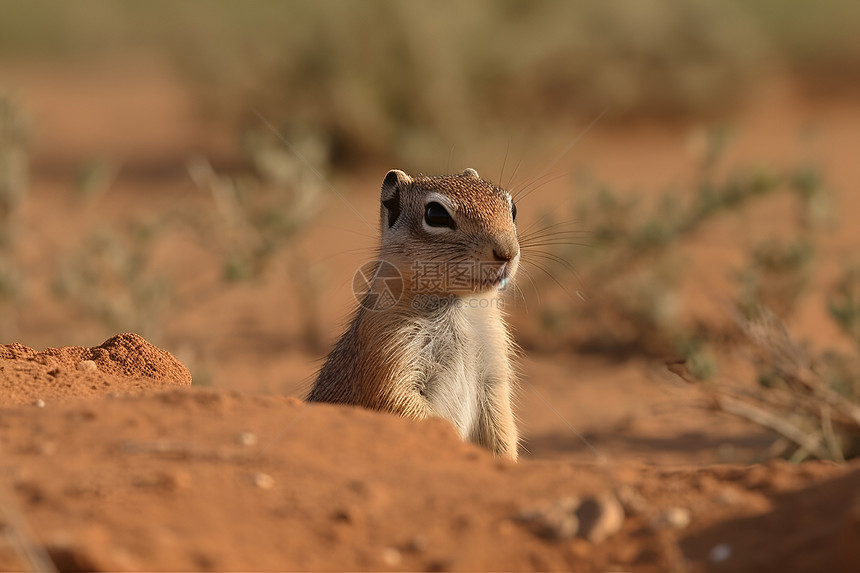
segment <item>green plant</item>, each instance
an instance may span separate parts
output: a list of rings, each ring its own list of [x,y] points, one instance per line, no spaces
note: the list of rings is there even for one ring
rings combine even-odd
[[[5,255],[0,251],[0,341],[16,334],[17,313],[16,304],[20,299],[25,291],[25,283],[17,266],[8,261]]]
[[[243,148],[253,169],[251,173],[229,176],[218,175],[204,158],[197,157],[188,164],[189,173],[196,184],[210,193],[215,207],[212,220],[196,226],[205,244],[216,249],[223,261],[222,278],[229,283],[263,280],[274,264],[286,264],[294,292],[301,298],[303,340],[313,348],[322,347],[322,336],[319,330],[319,280],[314,268],[293,246],[302,233],[317,218],[322,206],[324,185],[319,170],[326,171],[329,159],[327,142],[309,131],[287,131],[294,149],[301,149],[301,157],[288,148],[273,134],[252,130],[243,137]]]
[[[16,332],[17,303],[25,292],[25,281],[20,267],[17,263],[16,247],[21,226],[20,222],[21,208],[29,187],[29,154],[28,150],[29,122],[21,104],[16,99],[5,93],[0,93],[0,338],[11,336]]]
[[[28,148],[29,125],[21,104],[8,94],[0,93],[0,250],[11,249],[19,228],[17,218],[29,185],[28,165],[29,159]]]
[[[795,242],[785,243],[767,241],[753,248],[750,254],[751,261],[739,275],[740,290],[738,306],[749,317],[762,307],[768,308],[778,316],[784,319],[792,315],[802,297],[806,292],[811,279],[815,252],[812,243],[804,239]]]
[[[253,168],[253,173],[234,176],[223,176],[216,173],[205,158],[198,157],[189,162],[189,173],[198,187],[209,191],[215,204],[217,237],[213,238],[224,258],[224,278],[229,281],[260,279],[278,255],[315,219],[321,206],[321,188],[324,183],[316,179],[312,167],[307,165],[275,139],[261,132],[250,132],[244,137],[244,148]],[[326,153],[325,143],[308,135],[305,141],[297,143],[319,167],[325,169]]]
[[[151,340],[158,340],[162,332],[163,316],[170,307],[171,299],[170,281],[154,272],[151,263],[154,242],[159,234],[159,226],[135,224],[125,234],[104,228],[87,237],[79,247],[67,256],[53,283],[53,291],[60,299],[68,302],[85,315],[104,325],[109,333],[134,331]]]
[[[671,365],[671,369],[706,392],[716,407],[769,429],[780,436],[776,443],[775,455],[782,454],[795,462],[811,457],[840,461],[860,455],[860,355],[846,356],[830,351],[815,353],[792,336],[779,318],[762,308],[754,317],[736,316],[737,324],[744,335],[743,343],[757,370],[758,384],[754,386],[726,380],[704,384],[687,366]]]
[[[784,323],[808,294],[821,235],[832,226],[828,196],[820,171],[807,165],[781,171],[739,169],[720,176],[719,162],[729,133],[723,129],[709,139],[692,192],[677,189],[650,205],[633,196],[624,196],[601,184],[592,185],[592,192],[582,198],[576,213],[578,224],[591,230],[590,248],[582,249],[577,235],[551,224],[548,232],[526,233],[523,241],[525,262],[531,246],[559,248],[536,258],[553,273],[573,268],[588,302],[574,301],[543,312],[555,316],[552,337],[568,336],[568,344],[581,351],[663,358],[674,355],[668,366],[704,391],[716,407],[765,427],[779,434],[776,452],[796,461],[810,457],[840,460],[860,455],[860,354],[843,355],[833,351],[815,352],[790,335]],[[776,194],[793,203],[797,217],[788,219],[793,235],[788,239],[746,242],[747,265],[737,274],[739,290],[735,304],[723,303],[736,328],[714,321],[685,321],[680,299],[687,267],[682,254],[685,240],[720,218],[735,214],[746,218],[750,206]],[[829,313],[860,350],[860,269],[849,266],[835,284],[828,298]],[[753,360],[757,383],[729,380],[719,367],[727,353],[741,353]]]
[[[587,305],[573,299],[571,304],[554,306],[550,312],[559,316],[555,322],[568,326],[569,343],[582,348],[614,350],[652,355],[665,355],[691,348],[685,341],[697,337],[692,325],[683,323],[680,290],[685,281],[687,264],[682,247],[686,239],[721,217],[744,212],[752,203],[776,193],[790,194],[797,189],[798,174],[793,170],[778,172],[765,169],[735,169],[722,176],[717,168],[730,132],[723,127],[708,136],[697,179],[690,190],[679,189],[666,193],[651,206],[633,195],[623,195],[602,184],[586,181],[574,218],[579,226],[589,230],[587,249],[580,244],[581,237],[561,226],[549,225],[546,231],[526,232],[522,241],[526,270],[532,265],[540,267],[546,276],[564,275],[575,269],[577,290],[585,290]],[[791,311],[807,285],[814,251],[811,242],[801,239],[790,245],[764,244],[751,252],[751,266],[744,274],[744,296],[748,306],[762,302],[784,301],[786,314]]]
[[[855,265],[847,267],[831,290],[827,303],[830,315],[836,322],[842,331],[854,341],[860,350],[860,266]]]

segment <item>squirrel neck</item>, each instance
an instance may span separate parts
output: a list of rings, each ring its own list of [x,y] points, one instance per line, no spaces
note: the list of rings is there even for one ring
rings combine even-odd
[[[478,295],[417,298],[405,297],[392,307],[372,311],[366,298],[321,370],[310,400],[351,403],[414,417],[437,415],[451,419],[465,435],[469,430],[466,423],[455,419],[459,414],[447,414],[434,404],[434,395],[451,395],[451,379],[456,377],[459,389],[469,393],[477,388],[481,370],[489,360],[506,369],[508,362],[508,335],[502,316],[501,298],[496,292],[493,298],[485,293]],[[470,403],[475,401],[459,395],[457,403]]]

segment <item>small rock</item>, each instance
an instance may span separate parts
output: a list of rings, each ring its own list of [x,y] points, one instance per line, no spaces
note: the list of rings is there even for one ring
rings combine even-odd
[[[584,500],[576,511],[576,515],[579,521],[579,536],[584,538],[593,543],[599,543],[619,531],[623,524],[625,516],[623,507],[614,495],[609,493]]]
[[[59,369],[60,365],[59,361],[55,357],[45,355],[40,353],[35,358],[35,362],[46,366],[49,371]]]
[[[57,443],[50,441],[39,443],[38,450],[40,454],[48,456],[52,455],[56,452],[57,448]]]
[[[726,487],[726,488],[721,489],[716,497],[716,501],[721,504],[726,505],[733,505],[738,503],[741,501],[741,497],[739,493],[734,489]]]
[[[168,490],[174,491],[179,490],[186,489],[192,486],[194,481],[192,477],[188,472],[181,470],[177,470],[160,474],[158,478],[160,486]]]
[[[413,552],[420,553],[426,551],[429,545],[429,541],[427,537],[420,534],[413,537],[406,545],[406,550]]]
[[[621,503],[626,515],[631,516],[643,515],[648,513],[649,507],[647,502],[644,497],[628,485],[623,485],[616,490],[615,494],[619,502]]]
[[[94,371],[98,370],[97,364],[92,360],[83,360],[78,362],[76,366],[77,370],[82,371]]]
[[[257,440],[256,436],[252,433],[248,432],[243,432],[238,435],[238,442],[242,445],[248,446],[252,446],[256,444]]]
[[[720,544],[713,547],[709,555],[710,560],[716,563],[720,563],[725,561],[731,556],[732,552],[731,547],[727,544]]]
[[[133,482],[135,486],[143,488],[149,488],[169,492],[188,488],[192,485],[193,481],[190,475],[186,472],[180,470],[175,472],[160,471],[152,475],[138,476]]]
[[[42,399],[37,399],[34,405],[39,408],[44,408],[46,404]]]
[[[685,529],[691,523],[691,513],[688,509],[680,507],[674,507],[668,509],[661,514],[658,519],[658,523],[676,529]]]
[[[274,478],[268,474],[259,472],[252,475],[253,482],[258,488],[267,490],[273,488],[275,484]]]
[[[398,566],[402,560],[402,556],[400,552],[396,549],[391,547],[387,547],[382,550],[382,560],[387,566],[394,567]]]
[[[576,536],[579,529],[579,523],[576,512],[579,505],[579,498],[572,497],[558,500],[521,511],[515,516],[516,520],[523,523],[536,535],[543,538],[553,540],[569,540]]]
[[[356,507],[347,506],[338,508],[332,513],[332,519],[338,522],[350,524],[355,524],[359,521],[361,513]]]

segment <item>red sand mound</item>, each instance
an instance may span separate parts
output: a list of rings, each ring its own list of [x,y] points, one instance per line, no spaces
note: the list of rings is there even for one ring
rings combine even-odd
[[[632,464],[585,465],[568,462],[507,462],[459,439],[451,426],[440,419],[416,422],[381,413],[327,405],[307,405],[294,398],[258,397],[214,390],[176,389],[158,394],[140,391],[190,383],[189,371],[171,355],[127,333],[92,349],[71,347],[38,352],[20,345],[0,346],[0,570],[338,570],[817,571],[860,571],[856,542],[860,521],[860,466],[813,463],[675,470]]]
[[[860,571],[856,545],[859,467],[817,463],[673,470],[625,464],[586,465],[563,462],[505,462],[459,440],[451,426],[440,420],[415,422],[376,412],[325,405],[306,405],[296,399],[252,396],[209,390],[179,389],[163,393],[1,409],[0,424],[0,508],[0,569],[15,570],[50,558],[59,570],[319,570],[842,571]],[[628,513],[617,532],[596,544],[574,536],[577,524],[589,519],[574,504],[593,495],[618,497]]]
[[[167,386],[191,384],[191,376],[186,367],[169,353],[155,347],[136,334],[127,333],[115,336],[99,346],[90,348],[74,347],[52,348],[39,352],[20,344],[0,345],[0,405],[30,404],[64,398],[81,398],[113,392],[130,392]]]

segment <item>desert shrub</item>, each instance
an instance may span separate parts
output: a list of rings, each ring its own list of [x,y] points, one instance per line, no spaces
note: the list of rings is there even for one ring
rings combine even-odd
[[[295,291],[300,298],[304,341],[316,349],[322,342],[318,317],[318,278],[313,265],[292,247],[302,232],[315,220],[322,206],[322,171],[327,171],[328,149],[325,140],[308,133],[289,132],[302,158],[286,147],[278,134],[257,131],[247,133],[241,143],[250,169],[227,175],[217,173],[204,157],[193,157],[187,166],[192,179],[211,199],[207,207],[176,207],[136,218],[124,227],[105,227],[89,235],[65,255],[53,281],[54,295],[107,332],[134,331],[157,342],[163,336],[163,322],[169,311],[193,308],[238,283],[257,283],[265,280],[275,265],[286,265]],[[204,248],[213,251],[221,265],[220,279],[197,281],[183,289],[181,299],[173,290],[174,279],[170,271],[159,268],[155,261],[157,247],[172,234],[190,230]],[[95,209],[117,168],[109,163],[90,162],[79,171],[77,199],[81,208]]]
[[[832,288],[828,300],[828,311],[843,332],[855,342],[860,351],[860,265],[850,263],[842,272],[840,277]]]
[[[796,0],[748,0],[743,3],[743,9],[767,40],[772,52],[790,66],[795,73],[818,83],[818,88],[830,88],[835,83],[857,83],[860,79],[860,44],[854,24],[860,17],[860,4],[845,0],[822,0],[813,4]]]
[[[224,279],[231,281],[262,278],[272,262],[318,215],[322,206],[322,188],[326,183],[317,169],[327,170],[327,151],[324,141],[309,135],[296,142],[297,147],[303,149],[301,159],[271,134],[259,131],[247,133],[245,140],[245,149],[253,168],[251,172],[234,175],[218,175],[204,157],[193,158],[188,164],[189,174],[198,187],[210,193],[215,207],[216,225],[203,225],[199,231],[214,231],[216,236],[206,238],[206,242],[215,246],[224,258]]]
[[[170,279],[154,271],[152,264],[153,247],[161,232],[158,222],[150,225],[137,223],[123,231],[107,228],[96,231],[87,237],[65,257],[53,283],[53,293],[83,315],[104,326],[108,333],[136,332],[149,339],[158,341],[162,335],[163,318],[171,303]]]
[[[370,157],[400,160],[405,165],[423,166],[452,147],[485,144],[494,129],[508,137],[522,127],[561,125],[568,114],[593,114],[607,108],[609,116],[712,114],[738,102],[756,78],[766,76],[774,59],[803,75],[835,77],[856,82],[860,68],[860,44],[853,28],[860,7],[844,0],[826,0],[814,4],[776,0],[727,1],[709,0],[567,2],[515,0],[477,0],[469,3],[414,1],[247,3],[221,0],[177,3],[157,0],[116,3],[100,0],[69,5],[35,0],[0,4],[0,57],[27,55],[85,57],[124,50],[157,50],[174,61],[195,89],[201,111],[220,118],[259,125],[250,109],[253,105],[275,120],[296,122],[331,137],[334,161],[338,166]]]
[[[577,226],[590,230],[587,248],[581,245],[582,238],[568,230],[552,231],[542,240],[558,249],[538,262],[556,265],[550,274],[562,276],[571,265],[576,272],[575,284],[586,293],[584,302],[572,298],[543,311],[556,316],[552,324],[542,322],[549,336],[529,339],[532,349],[540,349],[547,339],[564,338],[569,349],[666,360],[670,369],[701,389],[717,408],[760,425],[778,434],[771,452],[798,461],[810,457],[839,460],[860,456],[860,271],[848,262],[826,297],[827,309],[838,326],[857,345],[855,353],[816,348],[792,335],[786,325],[807,295],[817,264],[818,244],[834,223],[827,189],[820,171],[807,165],[781,170],[747,169],[719,170],[719,148],[704,153],[698,180],[691,190],[676,190],[650,205],[630,195],[622,195],[604,185],[592,183],[576,211]],[[736,297],[723,300],[723,321],[686,320],[680,301],[687,270],[681,252],[686,239],[717,218],[733,214],[744,216],[752,204],[778,194],[794,206],[794,216],[789,218],[790,236],[740,245],[748,262],[736,272]],[[730,355],[745,356],[755,368],[754,380],[738,380],[720,371],[721,359]],[[713,137],[711,146],[722,147],[723,137]],[[524,259],[531,238],[525,236]]]
[[[548,257],[539,254],[537,262],[547,268],[549,275],[567,277],[570,289],[584,292],[585,302],[569,297],[567,304],[552,305],[546,312],[556,315],[556,330],[549,337],[568,336],[568,344],[581,350],[669,355],[678,352],[686,356],[694,352],[701,357],[702,348],[696,326],[683,321],[680,290],[686,275],[687,264],[682,253],[684,240],[718,217],[741,213],[753,202],[774,194],[795,194],[795,171],[738,168],[722,174],[713,167],[720,153],[710,150],[704,154],[698,178],[690,190],[680,189],[668,192],[656,202],[647,204],[631,194],[622,194],[600,183],[584,181],[578,194],[581,198],[571,219],[576,221],[576,227],[588,231],[571,242],[574,231],[550,231],[547,239],[541,239],[540,233],[524,239],[524,257],[529,258],[529,243],[542,240],[554,249]],[[741,275],[749,306],[765,302],[785,305],[788,313],[803,293],[808,280],[813,252],[811,245],[798,238],[798,243],[786,246],[773,244],[751,248],[751,264]],[[541,347],[547,339],[539,337],[530,342],[535,348]],[[722,138],[714,136],[711,145],[721,146]]]
[[[241,174],[223,175],[216,173],[205,158],[199,157],[190,160],[188,167],[192,180],[211,195],[214,209],[190,220],[203,244],[216,251],[222,262],[222,279],[228,283],[257,282],[264,279],[274,264],[286,264],[296,293],[301,299],[300,309],[304,341],[315,350],[322,345],[318,314],[320,282],[312,264],[293,246],[304,230],[317,219],[323,204],[329,160],[329,151],[325,139],[311,132],[285,131],[290,140],[270,131],[253,130],[245,134],[242,145],[252,169]]]
[[[0,251],[0,340],[4,340],[15,335],[17,329],[16,304],[24,294],[25,284],[20,271],[17,266],[11,263],[4,254]]]
[[[483,145],[496,130],[506,137],[536,124],[559,125],[566,117],[608,110],[608,117],[713,113],[732,105],[744,92],[760,50],[757,32],[741,6],[715,0],[654,0],[581,3],[477,0],[473,2],[391,2],[375,0],[361,3],[325,2],[254,3],[223,1],[173,3],[161,1],[114,3],[93,0],[73,8],[36,1],[13,7],[0,5],[0,54],[22,51],[93,55],[106,48],[155,49],[169,56],[193,87],[204,113],[244,125],[260,125],[252,110],[254,106],[274,121],[301,125],[331,138],[334,163],[340,166],[371,158],[396,159],[405,165],[426,166],[428,159],[447,152],[451,146]]]
[[[28,119],[20,102],[9,94],[0,92],[0,339],[14,335],[16,329],[17,311],[16,304],[24,294],[26,285],[22,271],[18,263],[16,249],[21,229],[20,217],[22,205],[29,187],[29,159],[28,144],[30,128]]]
[[[553,124],[571,114],[593,114],[607,108],[610,118],[636,114],[686,114],[723,109],[738,100],[757,50],[755,38],[734,9],[715,2],[688,1],[629,3],[620,2],[582,3],[479,2],[451,5],[441,11],[438,4],[420,3],[309,4],[280,15],[285,28],[279,38],[237,57],[232,38],[221,44],[197,43],[201,50],[232,51],[232,55],[181,52],[181,66],[202,80],[209,109],[241,115],[234,102],[251,103],[273,118],[304,122],[331,136],[336,164],[394,154],[396,160],[419,166],[453,144],[469,146],[484,141],[503,117],[506,131],[531,124],[536,117],[551,118]],[[241,87],[243,94],[234,95],[229,86]]]
[[[29,129],[28,120],[19,101],[8,94],[0,93],[0,249],[10,249],[19,230],[18,217],[21,205],[29,186],[28,165],[29,160],[28,149]]]
[[[692,189],[675,189],[651,204],[597,182],[583,180],[574,216],[575,228],[547,220],[549,231],[523,234],[524,270],[537,264],[547,271],[537,290],[548,291],[556,279],[568,292],[583,291],[584,297],[543,297],[539,334],[526,327],[523,342],[530,350],[557,349],[560,345],[579,352],[598,352],[618,357],[635,356],[668,361],[673,369],[705,391],[715,406],[769,428],[781,436],[773,451],[797,461],[810,456],[837,460],[860,455],[860,354],[810,350],[809,345],[794,339],[785,325],[810,291],[820,240],[834,226],[828,191],[820,171],[808,165],[780,170],[740,167],[727,170],[719,161],[727,141],[725,130],[712,133]],[[736,295],[724,297],[722,320],[691,318],[682,306],[682,293],[689,269],[684,253],[685,241],[710,223],[728,216],[744,217],[754,203],[777,200],[794,206],[789,235],[757,242],[748,239],[736,248],[743,249],[748,262],[735,272]],[[849,337],[860,340],[860,273],[849,265],[832,288],[827,301],[830,314]],[[744,355],[755,365],[756,380],[728,380],[720,368],[724,356]],[[537,245],[539,255],[529,265],[529,249]],[[540,282],[541,273],[529,273]]]
[[[760,307],[765,307],[784,319],[792,315],[801,299],[806,292],[812,277],[812,264],[814,260],[814,246],[806,240],[801,240],[787,243],[770,240],[754,246],[749,254],[751,262],[737,275],[741,286],[738,301],[739,308],[748,316],[754,314]]]
[[[755,385],[736,380],[703,383],[700,376],[677,364],[669,366],[687,380],[696,384],[710,397],[715,407],[765,427],[779,436],[771,450],[774,455],[782,455],[794,461],[801,461],[810,457],[840,461],[860,455],[860,353],[846,354],[831,350],[814,351],[805,343],[796,339],[777,316],[763,307],[752,317],[736,316],[738,327],[745,337],[740,345],[755,366],[757,379]]]

